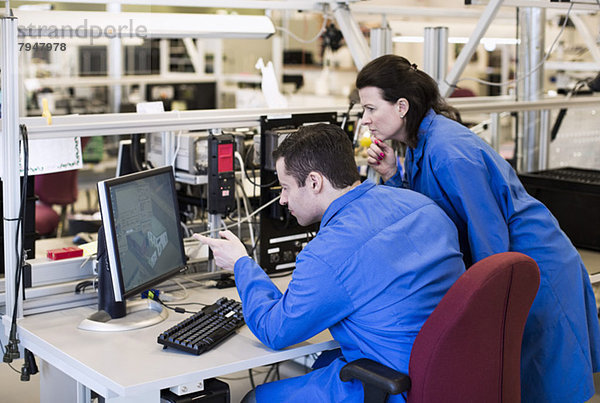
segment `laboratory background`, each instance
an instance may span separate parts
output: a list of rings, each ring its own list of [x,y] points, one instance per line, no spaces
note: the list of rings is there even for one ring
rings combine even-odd
[[[223,353],[200,370],[194,367],[202,358],[184,352],[163,358],[177,348],[156,336],[202,308],[194,302],[211,303],[221,295],[237,301],[233,276],[217,267],[207,247],[192,237],[195,232],[213,236],[225,226],[244,241],[252,258],[285,289],[298,254],[315,235],[319,226],[301,227],[277,200],[280,190],[272,153],[288,134],[303,125],[326,122],[340,126],[351,140],[361,179],[380,179],[366,161],[372,135],[362,122],[363,110],[355,84],[357,74],[369,61],[386,54],[401,55],[436,80],[442,97],[459,111],[463,123],[512,165],[525,189],[550,210],[579,253],[588,272],[597,303],[600,299],[600,2],[596,0],[563,1],[539,0],[363,0],[331,1],[303,0],[69,0],[61,1],[5,1],[1,21],[1,83],[0,206],[4,218],[0,233],[0,331],[4,360],[0,368],[0,402],[108,401],[121,402],[153,401],[176,402],[203,390],[215,390],[212,402],[238,402],[254,385],[307,373],[320,352],[336,347],[330,336],[276,354],[259,343],[242,323],[230,325],[236,333],[207,354]],[[104,307],[114,319],[129,297],[151,299],[148,289],[161,291],[167,305],[184,304],[186,314],[161,306],[145,306],[130,328],[107,329],[94,313]],[[233,342],[247,361],[233,363],[227,345]],[[600,402],[600,376],[595,376],[596,395],[588,402]],[[168,166],[154,177],[134,175]],[[117,275],[103,270],[104,265],[118,266]],[[401,165],[405,157],[401,147],[396,158]],[[109,257],[100,257],[103,244]]]

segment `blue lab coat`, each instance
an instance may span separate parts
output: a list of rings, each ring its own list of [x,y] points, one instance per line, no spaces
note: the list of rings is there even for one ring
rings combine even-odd
[[[363,402],[362,386],[359,381],[343,382],[339,379],[339,369],[348,361],[368,357],[407,374],[410,352],[416,335],[442,297],[465,269],[459,249],[456,228],[439,207],[426,197],[410,190],[379,186],[368,180],[332,202],[323,216],[318,233],[297,256],[296,267],[286,291],[282,294],[258,265],[250,257],[239,258],[234,267],[236,283],[242,302],[246,323],[257,338],[270,348],[279,349],[302,342],[327,329],[340,345],[343,355],[326,366],[299,377],[279,381],[259,386],[256,391],[257,402]],[[389,401],[404,401],[399,395]]]
[[[526,193],[515,172],[508,163],[487,144],[462,125],[430,110],[420,125],[418,146],[414,149],[408,147],[405,162],[404,186],[426,195],[438,203],[458,227],[461,249],[467,266],[495,253],[510,251],[521,252],[533,258],[540,267],[541,283],[526,324],[522,347],[521,378],[523,402],[583,402],[594,394],[592,373],[600,369],[600,334],[595,300],[588,274],[578,253],[566,235],[560,230],[558,222],[544,205]],[[398,174],[387,181],[385,185],[402,186],[402,178]]]

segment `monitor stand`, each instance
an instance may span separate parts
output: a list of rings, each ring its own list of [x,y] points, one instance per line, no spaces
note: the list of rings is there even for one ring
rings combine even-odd
[[[102,226],[98,232],[98,250],[97,254],[98,264],[98,311],[82,321],[77,328],[92,331],[112,332],[132,330],[150,326],[158,323],[167,318],[168,313],[159,302],[148,299],[140,299],[132,301],[116,300],[111,277],[111,270],[106,247],[104,230]]]
[[[103,310],[99,310],[81,322],[78,327],[79,329],[91,331],[109,332],[124,331],[132,330],[150,326],[161,322],[168,317],[168,311],[156,301],[148,299],[143,299],[136,301],[128,301],[126,308],[126,315],[119,318],[112,318],[109,313]]]

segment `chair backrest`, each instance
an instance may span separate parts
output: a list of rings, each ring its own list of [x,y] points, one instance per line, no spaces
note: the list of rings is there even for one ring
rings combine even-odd
[[[411,379],[411,388],[408,394],[408,402],[520,402],[520,358],[523,329],[532,303],[539,287],[539,270],[534,260],[520,253],[507,252],[493,255],[476,263],[463,274],[446,294],[428,319],[415,339],[409,365],[409,375]]]
[[[78,195],[78,169],[73,170],[63,171],[54,173],[37,175],[35,178],[35,194],[39,197],[40,201],[49,206],[56,205],[66,206],[77,201]],[[81,137],[81,149],[84,150],[91,137]]]
[[[77,179],[78,175],[78,170],[70,170],[68,171],[58,172],[49,174],[37,175],[35,179],[35,193],[44,204],[51,205],[66,205],[74,203],[77,199],[78,193]]]

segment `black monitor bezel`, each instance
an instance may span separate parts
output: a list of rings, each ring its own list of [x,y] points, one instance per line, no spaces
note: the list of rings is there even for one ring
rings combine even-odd
[[[115,222],[112,212],[112,202],[110,196],[111,188],[122,184],[153,176],[163,175],[167,174],[171,183],[171,195],[175,211],[176,217],[180,217],[176,192],[175,187],[175,180],[172,166],[158,168],[137,172],[118,177],[105,180],[98,183],[98,191],[101,210],[102,220],[106,238],[106,244],[110,265],[110,271],[116,301],[122,301],[136,294],[144,291],[160,283],[186,269],[186,257],[183,242],[183,235],[181,225],[177,225],[177,229],[180,242],[178,242],[179,250],[182,257],[182,265],[175,267],[162,275],[149,280],[129,290],[125,290],[121,268],[121,264],[117,246]],[[102,192],[104,192],[104,196],[100,197]]]
[[[120,140],[118,144],[117,162],[117,166],[116,170],[115,177],[119,177],[134,173],[139,171],[132,171],[127,173],[123,173],[124,168],[132,168],[133,162],[131,158],[131,147],[133,147],[131,138],[124,140]],[[140,152],[144,153],[145,143],[146,142],[144,138],[140,138]],[[123,166],[127,163],[127,167]]]

